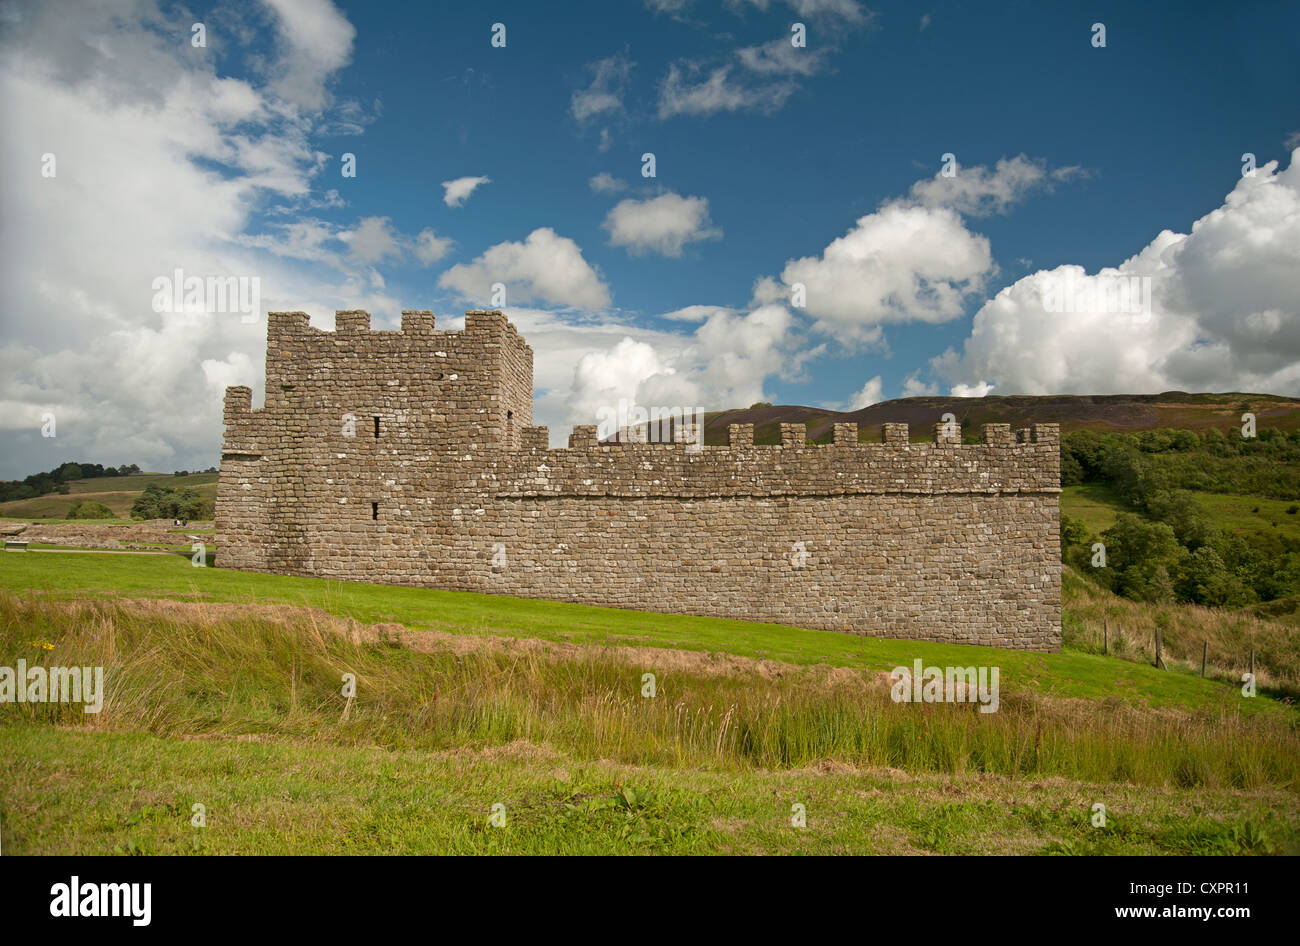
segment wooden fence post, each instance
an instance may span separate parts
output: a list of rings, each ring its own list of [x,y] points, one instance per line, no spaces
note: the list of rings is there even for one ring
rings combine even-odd
[[[1203,652],[1201,670],[1201,677],[1204,678],[1206,674],[1206,667],[1208,651],[1208,640],[1203,642]]]
[[[1162,658],[1162,638],[1160,629],[1158,627],[1155,632],[1155,661],[1154,665],[1158,668],[1162,668],[1164,666]]]
[[[1103,654],[1108,654],[1108,619],[1104,619],[1103,628]]]

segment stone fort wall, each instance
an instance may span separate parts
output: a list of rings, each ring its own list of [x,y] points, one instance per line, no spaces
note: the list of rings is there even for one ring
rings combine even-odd
[[[933,443],[909,443],[907,425],[885,424],[878,443],[860,443],[855,424],[838,424],[832,444],[806,444],[803,425],[783,425],[781,445],[754,445],[752,426],[732,425],[728,446],[649,443],[601,444],[594,426],[575,427],[567,448],[548,449],[548,430],[531,425],[532,352],[501,312],[469,312],[463,332],[437,332],[429,312],[404,312],[401,331],[370,332],[366,313],[339,312],[335,333],[311,328],[305,313],[270,313],[265,407],[254,409],[246,386],[226,389],[224,442],[217,506],[217,562],[222,567],[542,598],[643,610],[748,619],[863,634],[1050,651],[1060,648],[1059,427],[1044,423],[1014,434],[1007,425],[985,425],[981,444],[961,444],[960,430],[936,426]]]

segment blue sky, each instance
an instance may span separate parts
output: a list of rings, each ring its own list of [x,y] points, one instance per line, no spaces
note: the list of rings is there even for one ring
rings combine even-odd
[[[304,0],[178,5],[122,1],[108,13],[59,4],[4,4],[0,65],[7,128],[3,164],[6,295],[1,476],[21,475],[69,458],[170,468],[216,463],[223,385],[261,382],[265,327],[215,312],[158,313],[150,304],[152,279],[174,271],[258,277],[262,307],[304,309],[325,329],[335,308],[369,308],[375,327],[395,327],[400,308],[433,308],[447,328],[465,308],[489,306],[488,285],[505,282],[508,312],[537,350],[537,417],[560,443],[567,429],[618,398],[721,409],[761,399],[848,408],[904,394],[1099,393],[1240,389],[1300,395],[1300,181],[1290,165],[1300,138],[1300,6],[1281,3],[1238,9],[1212,4],[869,4],[846,0],[654,0],[612,3],[384,4]],[[1054,285],[1103,273],[1152,281],[1153,309],[1138,320],[1105,308],[1054,314],[1042,302]],[[59,156],[56,179],[32,172],[45,153]],[[485,179],[456,202],[447,182]],[[47,412],[61,421],[57,439],[38,435]],[[343,154],[356,155],[356,178],[340,175]],[[955,177],[939,177],[944,153],[955,155]],[[207,46],[191,45],[192,23],[204,24]],[[644,153],[655,154],[656,177],[641,176]],[[806,47],[790,44],[794,23],[805,25]],[[505,47],[492,46],[493,23],[505,24]],[[794,284],[806,286],[806,306],[791,302]],[[1242,176],[1247,151],[1259,169]]]

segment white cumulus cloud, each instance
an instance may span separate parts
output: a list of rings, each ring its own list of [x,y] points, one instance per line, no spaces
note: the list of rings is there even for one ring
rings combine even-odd
[[[594,193],[616,193],[626,189],[627,185],[623,180],[614,177],[606,172],[601,172],[589,179],[589,186]]]
[[[866,381],[862,387],[850,397],[847,410],[854,411],[870,406],[883,400],[883,385],[881,376],[878,375]]]
[[[685,244],[722,237],[722,231],[712,225],[709,214],[708,199],[700,197],[686,197],[670,192],[657,197],[643,200],[625,199],[610,210],[603,225],[610,235],[610,244],[625,247],[633,254],[656,253],[671,257],[679,257]]]
[[[988,239],[967,230],[960,217],[952,210],[893,203],[859,219],[850,231],[827,246],[820,256],[792,260],[782,269],[781,280],[787,288],[801,283],[806,289],[806,310],[819,330],[835,334],[849,344],[877,342],[882,338],[881,324],[912,321],[939,323],[961,316],[966,299],[982,289],[994,267]]]
[[[753,403],[764,399],[763,382],[774,374],[794,379],[812,352],[801,348],[795,321],[790,312],[780,305],[767,305],[742,313],[716,306],[689,337],[664,332],[652,337],[634,337],[631,333],[603,349],[588,352],[579,359],[565,404],[569,423],[595,423],[599,408],[616,408],[621,398],[644,407],[672,407],[718,409]]]
[[[950,350],[934,361],[934,371],[955,385],[995,384],[1004,393],[1150,393],[1168,390],[1237,390],[1300,395],[1300,170],[1296,150],[1286,171],[1272,161],[1236,183],[1223,205],[1196,221],[1187,234],[1164,231],[1139,253],[1115,266],[1090,275],[1077,265],[1037,271],[1008,286],[981,307],[960,352]],[[1140,294],[1149,285],[1150,311],[1142,312],[1141,295],[1131,295],[1127,306],[1113,288],[1122,279]]]
[[[596,269],[585,259],[579,246],[572,240],[557,234],[550,228],[539,228],[530,233],[523,242],[507,241],[493,246],[471,262],[454,265],[439,277],[439,286],[457,291],[465,298],[479,304],[486,304],[492,293],[492,284],[501,283],[507,287],[507,299],[518,302],[536,301],[590,310],[607,307],[611,300],[609,289]]]
[[[129,4],[32,3],[7,5],[0,40],[0,104],[7,132],[0,139],[0,164],[14,171],[0,176],[0,256],[4,263],[6,305],[0,319],[0,402],[13,407],[0,456],[5,474],[18,477],[72,458],[104,463],[136,462],[155,469],[202,468],[216,463],[221,429],[221,385],[234,381],[258,386],[267,308],[304,308],[323,320],[329,308],[386,303],[364,261],[352,256],[342,234],[353,233],[361,256],[389,258],[383,227],[373,222],[343,227],[300,218],[287,230],[257,227],[258,214],[280,219],[305,207],[338,206],[338,193],[319,186],[330,157],[312,144],[322,127],[365,121],[349,103],[334,107],[330,87],[351,57],[354,30],[331,3],[281,0],[264,7],[228,7],[220,33],[208,22],[209,51],[188,44],[193,15],[179,7],[138,0]],[[246,323],[239,312],[155,312],[153,283],[180,270],[184,277],[257,279],[261,306]],[[243,44],[267,37],[275,54],[248,79],[219,75],[218,63],[251,54]],[[57,159],[56,177],[42,178],[32,152],[34,142]],[[56,412],[57,438],[39,436],[39,416],[47,408]]]
[[[753,82],[736,78],[731,63],[707,69],[698,63],[686,61],[670,64],[668,72],[660,84],[658,104],[658,117],[664,119],[679,115],[705,116],[724,111],[747,111],[772,112],[781,108],[798,87],[793,82],[786,80]]]
[[[1022,154],[1009,159],[1001,158],[992,169],[982,166],[966,167],[956,163],[954,176],[945,177],[942,171],[931,178],[918,181],[912,186],[910,194],[913,201],[927,207],[950,207],[967,216],[984,216],[1006,212],[1035,190],[1050,190],[1055,184],[1083,175],[1082,169],[1076,166],[1048,169],[1045,161],[1031,159]]]
[[[442,182],[445,191],[444,198],[445,205],[449,207],[459,207],[463,205],[479,186],[490,183],[490,179],[485,176],[468,176]]]

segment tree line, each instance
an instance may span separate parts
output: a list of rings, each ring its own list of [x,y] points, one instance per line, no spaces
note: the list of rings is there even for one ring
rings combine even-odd
[[[68,494],[71,481],[91,478],[135,475],[142,472],[137,464],[123,464],[117,467],[93,463],[66,462],[53,470],[30,475],[21,480],[0,481],[0,502],[41,496],[53,493]]]

